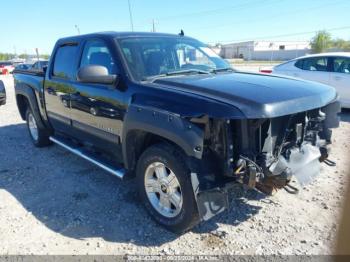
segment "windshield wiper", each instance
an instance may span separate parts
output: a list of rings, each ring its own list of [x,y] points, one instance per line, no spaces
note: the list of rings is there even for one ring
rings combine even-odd
[[[233,68],[229,67],[225,68],[221,68],[213,69],[210,71],[211,73],[226,72],[235,72],[235,70]]]
[[[179,75],[196,74],[210,74],[210,72],[202,70],[194,69],[187,69],[185,70],[181,70],[168,72],[166,73],[153,76],[146,77],[141,80],[146,81],[153,81],[159,79],[157,78],[161,78],[175,75]]]
[[[187,70],[181,70],[168,72],[164,75],[170,76],[173,75],[190,74],[196,73],[199,74],[210,74],[210,72],[202,70],[196,69],[185,69]]]

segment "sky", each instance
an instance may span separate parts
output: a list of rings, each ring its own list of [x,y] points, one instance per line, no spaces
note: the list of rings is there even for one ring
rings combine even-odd
[[[224,43],[251,40],[309,40],[319,30],[328,29],[332,37],[350,40],[350,21],[349,16],[350,0],[222,0],[218,1],[210,0],[129,0],[131,9],[134,31],[152,31],[152,20],[154,20],[156,32],[179,33],[182,28],[186,35],[196,38],[207,43]],[[49,0],[11,0],[9,1],[1,1],[0,7],[1,13],[0,52],[22,53],[33,54],[36,47],[41,54],[50,54],[55,41],[59,38],[78,34],[78,29],[81,34],[103,31],[131,31],[131,27],[128,4],[128,0],[61,0],[57,1]]]

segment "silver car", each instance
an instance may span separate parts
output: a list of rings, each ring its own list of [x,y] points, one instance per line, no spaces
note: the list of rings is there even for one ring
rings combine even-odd
[[[276,74],[285,75],[323,83],[334,87],[337,91],[340,97],[341,106],[344,108],[350,108],[350,52],[334,52],[332,53],[323,53],[306,56],[297,58],[278,65],[273,68],[273,73]]]

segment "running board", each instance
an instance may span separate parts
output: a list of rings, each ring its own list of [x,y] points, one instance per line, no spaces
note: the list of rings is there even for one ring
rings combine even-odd
[[[125,170],[121,168],[117,169],[117,168],[110,165],[104,163],[96,158],[92,156],[90,156],[79,148],[75,148],[69,145],[63,141],[59,139],[53,137],[49,137],[50,141],[66,149],[72,153],[77,155],[101,168],[115,176],[116,176],[121,179],[123,178],[125,174]]]

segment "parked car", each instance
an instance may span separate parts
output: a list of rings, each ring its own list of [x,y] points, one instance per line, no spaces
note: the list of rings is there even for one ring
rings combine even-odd
[[[42,69],[48,65],[48,60],[41,60],[36,62],[31,66],[31,68],[29,69],[34,70],[41,71]]]
[[[0,74],[5,74],[12,73],[12,72],[14,69],[14,67],[12,63],[11,62],[3,61],[4,62],[0,62]]]
[[[21,63],[23,64],[18,64],[15,68],[15,70],[29,70],[32,66],[32,64],[31,64]]]
[[[6,103],[6,92],[5,87],[2,81],[0,79],[0,106],[3,105],[7,104]]]
[[[267,75],[236,72],[223,60],[204,44],[192,38],[181,35],[127,32],[121,33],[107,32],[63,38],[57,41],[52,57],[45,72],[20,71],[14,74],[16,100],[21,117],[26,121],[32,142],[38,147],[46,146],[53,142],[120,178],[135,178],[140,198],[150,215],[160,224],[172,231],[181,232],[192,227],[201,221],[207,220],[226,209],[228,205],[228,189],[235,183],[241,183],[269,194],[280,188],[288,187],[293,175],[303,182],[311,180],[319,171],[321,162],[330,163],[327,158],[331,135],[330,129],[339,126],[339,104],[334,88],[317,83]]]
[[[274,74],[278,74],[291,76],[322,83],[333,86],[337,91],[340,97],[341,106],[345,108],[350,108],[350,52],[346,53],[335,52],[333,53],[324,53],[306,56],[294,59],[276,66],[272,70]]]

